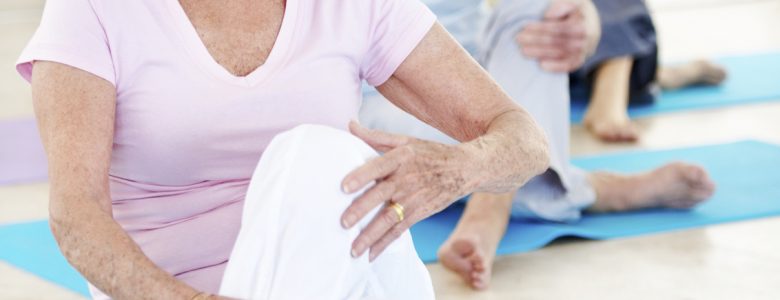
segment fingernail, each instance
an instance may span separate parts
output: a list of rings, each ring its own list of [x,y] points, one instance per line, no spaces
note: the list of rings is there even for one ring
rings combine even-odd
[[[360,122],[358,120],[354,119],[350,120],[350,125],[358,126],[357,127],[359,130],[361,126],[360,127]]]
[[[345,182],[342,187],[343,192],[347,193],[348,194],[352,193],[355,185],[356,185],[356,182],[354,181],[348,181],[350,182]]]
[[[370,253],[369,256],[369,262],[373,262],[375,260],[376,256],[374,253]]]
[[[362,244],[357,244],[352,248],[351,253],[352,257],[356,258],[360,256],[362,252],[360,249],[363,249]]]
[[[356,218],[355,215],[351,214],[347,214],[342,220],[342,225],[345,229],[349,229],[354,223]]]

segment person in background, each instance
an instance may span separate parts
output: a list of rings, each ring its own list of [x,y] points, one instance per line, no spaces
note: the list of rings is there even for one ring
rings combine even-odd
[[[592,0],[601,16],[602,37],[593,55],[589,57],[582,67],[570,74],[570,88],[574,99],[589,99],[583,122],[586,128],[599,139],[609,142],[630,142],[638,139],[639,134],[628,115],[628,106],[636,104],[640,105],[653,103],[657,97],[659,89],[672,90],[698,84],[709,85],[719,85],[727,76],[724,68],[706,60],[696,60],[673,66],[658,66],[658,43],[654,24],[644,0]]]
[[[427,4],[438,14],[440,20],[472,54],[512,98],[528,110],[548,136],[551,156],[550,168],[511,194],[475,193],[470,196],[464,212],[452,234],[439,250],[438,255],[443,265],[460,276],[466,284],[476,289],[488,288],[496,249],[511,218],[526,218],[556,222],[576,222],[584,211],[606,213],[656,207],[689,208],[710,197],[714,190],[714,185],[703,168],[683,163],[672,163],[642,174],[618,174],[607,172],[585,172],[569,163],[570,112],[568,73],[580,66],[596,47],[600,35],[598,15],[592,3],[586,0],[557,0],[547,1],[525,0],[502,1],[489,8],[478,0],[446,1],[428,0]],[[361,111],[361,122],[369,127],[447,143],[455,142],[437,130],[417,120],[376,93],[368,92]]]

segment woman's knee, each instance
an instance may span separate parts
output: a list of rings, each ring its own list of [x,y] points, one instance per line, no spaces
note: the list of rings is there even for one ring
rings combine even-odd
[[[338,222],[341,214],[359,193],[347,194],[341,190],[341,182],[347,174],[378,155],[376,151],[361,140],[347,131],[320,125],[301,125],[276,136],[268,147],[255,172],[247,198],[248,202],[256,201],[265,202],[270,201],[269,196],[276,195],[287,213],[304,217],[316,211],[316,217]],[[255,205],[247,203],[246,208],[260,209],[268,204],[259,203]]]
[[[276,142],[284,145],[287,151],[282,151],[287,155],[292,155],[297,158],[319,161],[333,160],[343,163],[349,163],[354,164],[364,162],[377,155],[376,151],[364,142],[347,131],[323,125],[311,124],[304,124],[295,127],[278,135],[272,140],[272,144]],[[309,171],[326,172],[330,171],[316,167],[320,164],[312,164],[311,166],[314,170]]]

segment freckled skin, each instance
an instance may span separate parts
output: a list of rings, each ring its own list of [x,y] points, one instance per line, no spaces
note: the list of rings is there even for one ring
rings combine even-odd
[[[536,123],[525,110],[515,104],[490,77],[454,40],[438,23],[387,82],[378,87],[378,91],[400,108],[463,143],[456,145],[445,145],[413,138],[370,130],[353,123],[350,127],[351,132],[385,155],[348,174],[343,183],[348,190],[355,190],[379,179],[379,183],[353,202],[342,217],[342,225],[350,227],[374,208],[390,200],[403,205],[406,217],[401,222],[389,208],[367,226],[353,243],[353,255],[360,255],[369,250],[369,258],[373,259],[403,232],[417,222],[443,209],[464,195],[474,192],[506,193],[517,189],[530,179],[547,169],[549,160],[547,141]],[[421,194],[420,189],[430,190]]]
[[[380,228],[383,239],[373,249],[376,254],[412,224],[442,209],[461,196],[474,191],[506,192],[518,187],[529,179],[547,168],[548,160],[546,139],[528,114],[514,103],[449,35],[437,23],[395,73],[379,90],[395,104],[464,143],[452,146],[352,128],[353,132],[384,153],[384,163],[395,166],[392,174],[380,178],[399,187],[371,207],[392,199],[404,204],[408,218],[394,227]],[[63,253],[70,263],[97,287],[115,299],[190,299],[199,292],[176,279],[153,263],[112,218],[108,176],[115,122],[116,90],[110,83],[87,72],[54,62],[40,61],[35,63],[32,84],[36,114],[49,161],[51,186],[50,217],[53,232]],[[181,0],[182,5],[212,56],[233,75],[245,75],[262,65],[271,49],[280,26],[283,13],[283,2],[276,0],[251,0],[211,1]],[[376,220],[395,223],[396,215],[385,213]],[[368,163],[365,170],[379,167],[374,163]],[[213,300],[221,297],[208,295]]]

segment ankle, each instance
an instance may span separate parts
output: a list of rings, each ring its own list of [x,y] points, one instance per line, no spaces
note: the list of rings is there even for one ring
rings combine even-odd
[[[637,196],[642,193],[641,188],[634,185],[635,180],[638,175],[621,175],[605,172],[591,173],[588,179],[596,192],[596,199],[593,205],[586,209],[590,212],[601,213],[624,211],[629,209]]]

